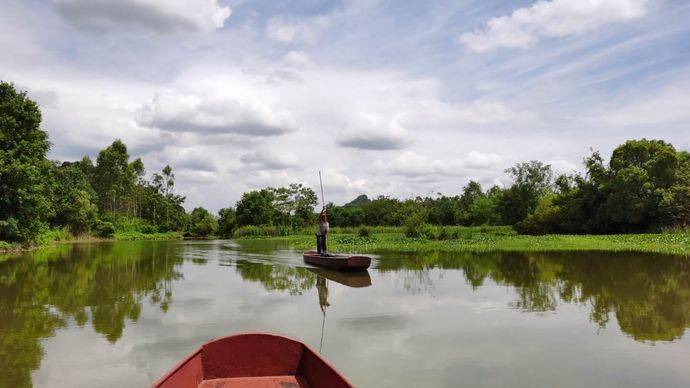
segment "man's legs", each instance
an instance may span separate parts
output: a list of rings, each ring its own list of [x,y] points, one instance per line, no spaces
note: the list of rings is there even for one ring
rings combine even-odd
[[[321,242],[322,236],[321,236],[317,234],[316,236],[317,248],[317,253],[320,254],[322,253],[322,244]]]

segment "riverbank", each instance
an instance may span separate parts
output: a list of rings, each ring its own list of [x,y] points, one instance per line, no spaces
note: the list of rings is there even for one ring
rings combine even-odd
[[[386,228],[381,232],[377,232],[376,228],[370,228],[369,234],[346,230],[337,230],[329,236],[329,250],[341,252],[373,253],[391,251],[415,253],[438,251],[443,252],[525,251],[530,252],[569,251],[620,251],[645,252],[690,255],[690,232],[601,235],[546,235],[540,236],[520,235],[508,228],[502,227],[449,227],[442,239],[410,238],[404,235],[402,228]],[[236,237],[238,241],[258,239],[281,241],[296,249],[313,249],[315,244],[313,234],[299,233],[294,235],[272,237],[250,236]]]
[[[110,238],[102,238],[89,235],[85,235],[75,236],[66,231],[61,229],[52,230],[43,234],[37,238],[37,241],[31,244],[9,243],[4,241],[0,241],[0,261],[2,261],[4,256],[17,253],[39,249],[57,244],[65,243],[86,242],[128,241],[178,240],[184,237],[181,232],[159,232],[153,233],[131,232],[117,232]]]

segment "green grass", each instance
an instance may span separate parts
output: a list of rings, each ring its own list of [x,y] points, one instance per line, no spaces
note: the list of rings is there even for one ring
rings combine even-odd
[[[112,239],[103,239],[89,235],[75,236],[70,233],[66,228],[52,229],[41,234],[37,237],[35,242],[29,244],[11,243],[4,241],[0,241],[0,253],[8,253],[38,249],[58,243],[72,241],[95,241],[104,240],[131,241],[154,240],[165,240],[182,239],[184,235],[180,232],[166,232],[146,233],[135,231],[121,231],[116,232]],[[0,261],[3,261],[3,256],[0,256]]]
[[[173,232],[175,231],[168,232],[146,233],[139,232],[133,231],[128,232],[116,232],[113,239],[120,241],[129,241],[152,240],[163,240],[182,239],[184,235],[180,232]]]
[[[401,228],[391,231],[380,232],[372,228],[370,237],[360,237],[355,233],[330,233],[329,238],[329,247],[330,251],[372,253],[389,251],[406,252],[430,252],[434,251],[447,252],[518,251],[546,252],[551,251],[628,251],[651,252],[690,255],[690,232],[685,231],[670,233],[600,235],[550,235],[538,236],[520,235],[508,227],[446,227],[445,233],[435,234],[444,236],[444,240],[405,237]],[[263,238],[282,241],[297,249],[312,249],[316,243],[312,234],[299,233],[288,236]],[[249,239],[247,237],[241,237],[237,240]]]

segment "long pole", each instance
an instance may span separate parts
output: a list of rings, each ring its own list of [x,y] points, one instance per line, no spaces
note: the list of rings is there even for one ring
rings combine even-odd
[[[325,201],[323,187],[322,180],[321,171],[319,171],[319,176],[321,192],[322,206],[323,209],[325,209]]]

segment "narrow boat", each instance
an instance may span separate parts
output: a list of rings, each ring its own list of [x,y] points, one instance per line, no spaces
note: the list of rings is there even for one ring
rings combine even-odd
[[[368,268],[371,263],[371,258],[366,256],[356,255],[331,254],[327,256],[321,256],[315,251],[307,251],[303,253],[304,261],[311,264],[337,270],[363,270]]]
[[[262,333],[247,333],[217,339],[205,344],[182,361],[159,380],[152,385],[153,388],[243,388],[260,387],[265,388],[280,387],[343,388],[352,386],[344,377],[314,351],[303,343],[284,336]]]

